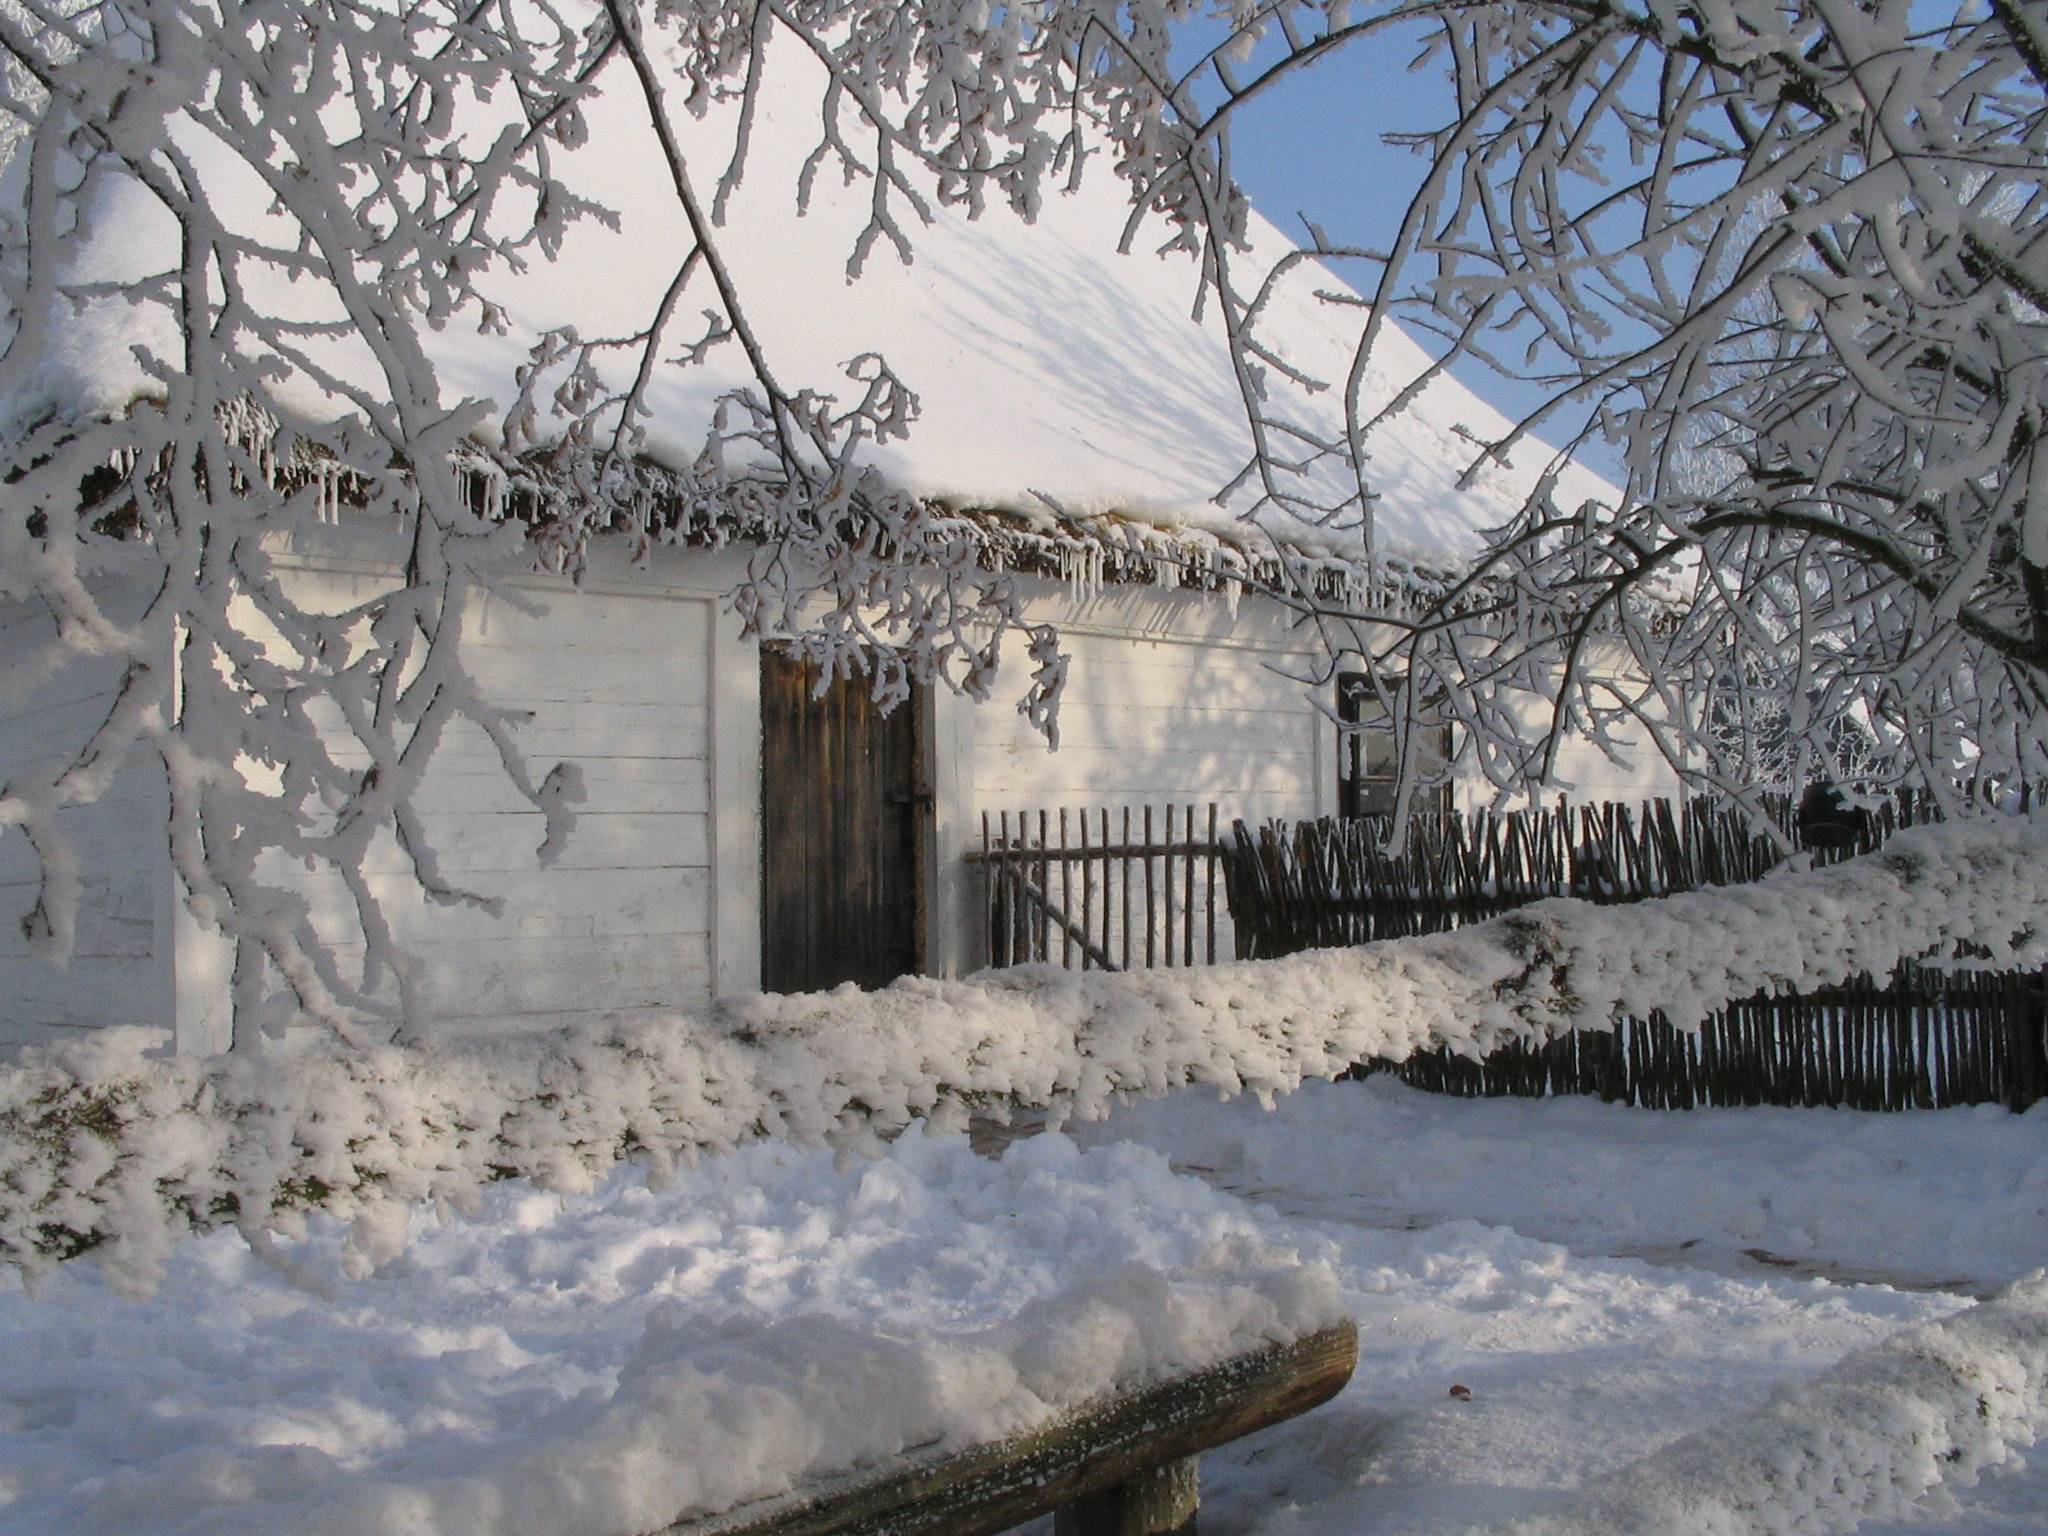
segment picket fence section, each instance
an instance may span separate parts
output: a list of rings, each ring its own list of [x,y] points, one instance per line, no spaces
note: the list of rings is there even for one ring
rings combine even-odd
[[[1223,897],[1217,806],[1163,805],[983,813],[981,846],[966,856],[984,870],[983,893],[989,964],[999,966],[1049,961],[1071,968],[1113,970],[1210,964],[1238,944]]]
[[[1648,801],[1638,810],[1613,802],[1573,806],[1563,800],[1538,810],[1413,818],[1399,853],[1387,853],[1387,818],[1325,819],[1252,828],[1234,823],[1228,865],[1239,958],[1261,958],[1318,947],[1437,932],[1488,919],[1547,896],[1572,896],[1607,904],[1756,880],[1785,859],[1787,850],[1740,811],[1698,799],[1676,809],[1667,800]],[[1863,815],[1850,842],[1815,856],[1829,861],[1876,849],[1897,829],[1928,819],[1929,802],[1904,796]],[[1788,841],[1795,837],[1793,804],[1780,796],[1766,807]]]

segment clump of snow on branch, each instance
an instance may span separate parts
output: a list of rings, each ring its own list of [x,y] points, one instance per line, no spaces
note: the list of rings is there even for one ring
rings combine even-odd
[[[971,1111],[1043,1106],[1055,1120],[1098,1117],[1120,1100],[1195,1084],[1268,1098],[1361,1062],[1445,1047],[1478,1057],[1511,1040],[1539,1041],[1658,1009],[1684,1027],[1726,1002],[1775,986],[1818,987],[1971,944],[2002,967],[2048,960],[2048,820],[1989,818],[1902,832],[1881,853],[1816,871],[1781,870],[1753,886],[1699,891],[1613,908],[1558,898],[1458,932],[1199,970],[1119,975],[1032,967],[955,982],[910,977],[885,989],[737,1000],[715,1017],[600,1027],[472,1045],[317,1051],[271,1059],[150,1058],[139,1031],[33,1051],[0,1073],[0,1253],[30,1274],[91,1247],[125,1285],[147,1290],[179,1235],[233,1222],[251,1233],[295,1229],[316,1206],[352,1219],[355,1262],[373,1267],[399,1252],[411,1202],[470,1203],[491,1179],[515,1173],[560,1190],[584,1190],[620,1157],[642,1156],[658,1171],[765,1136],[870,1151],[914,1119],[957,1125]]]

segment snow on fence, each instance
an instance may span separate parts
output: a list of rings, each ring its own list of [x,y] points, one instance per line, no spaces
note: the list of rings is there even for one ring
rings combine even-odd
[[[1767,1104],[1891,1110],[1996,1102],[2024,1108],[2048,1093],[2048,1059],[2043,1040],[2043,978],[2016,972],[1920,965],[1907,960],[1878,982],[1863,974],[1834,987],[1772,990],[1731,1003],[1691,1029],[1677,1029],[1656,1012],[1544,1041],[1511,1041],[1481,1060],[1442,1050],[1414,1055],[1390,1068],[1415,1086],[1460,1095],[1584,1093],[1652,1108]],[[1614,803],[1419,819],[1396,855],[1384,852],[1385,819],[1235,826],[1226,868],[1241,957],[1286,955],[1310,948],[1440,932],[1488,920],[1547,896],[1573,896],[1604,905],[1757,880],[1786,859],[1786,845],[1760,832],[1743,812],[1697,799],[1677,810],[1660,799],[1636,813]],[[1931,802],[1901,796],[1858,818],[1846,845],[1814,854],[1821,863],[1875,851],[1900,829],[1932,819]],[[1790,799],[1767,802],[1787,843],[1797,833]]]
[[[1642,1107],[1680,1109],[1718,1105],[1774,1105],[1891,1111],[2001,1102],[2025,1110],[2048,1090],[2048,1066],[2042,1051],[2042,989],[2038,980],[2022,975],[1943,972],[1905,964],[1882,987],[1864,979],[1845,987],[1757,997],[1727,1006],[1687,1032],[1656,1018],[1622,1020],[1612,1031],[1576,1032],[1542,1044],[1511,1042],[1480,1061],[1431,1051],[1387,1067],[1410,1085],[1459,1096],[1586,1094]]]
[[[1196,806],[1167,804],[1155,819],[1155,807],[1089,808],[983,813],[981,847],[966,858],[984,871],[984,912],[990,965],[1003,967],[1044,961],[1075,969],[1119,971],[1212,964],[1237,944],[1229,912],[1222,899],[1217,805],[1209,803],[1204,824]]]
[[[1451,932],[1257,962],[1114,974],[1032,966],[951,981],[912,976],[883,989],[737,999],[712,1016],[622,1020],[545,1035],[405,1047],[269,1050],[209,1059],[153,1054],[149,1032],[112,1029],[0,1062],[0,1258],[31,1275],[66,1256],[97,1249],[117,1284],[147,1290],[178,1234],[234,1223],[259,1243],[320,1207],[352,1221],[354,1261],[369,1267],[401,1252],[415,1201],[466,1210],[490,1180],[525,1175],[554,1190],[583,1190],[621,1157],[643,1156],[658,1170],[763,1137],[868,1150],[916,1119],[961,1125],[970,1111],[1043,1106],[1056,1121],[1099,1115],[1121,1099],[1195,1085],[1268,1097],[1365,1061],[1448,1047],[1476,1059],[1512,1040],[1541,1042],[1661,1008],[1681,1027],[1766,986],[1824,987],[1969,943],[2008,968],[2048,964],[2048,815],[1985,817],[1905,831],[1874,856],[1620,907],[1555,899]]]

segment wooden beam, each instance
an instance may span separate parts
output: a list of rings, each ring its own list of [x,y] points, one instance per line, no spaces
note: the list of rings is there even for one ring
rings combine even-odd
[[[1137,1480],[1144,1509],[1159,1502],[1143,1490],[1186,1498],[1185,1523],[1192,1521],[1193,1469],[1164,1471],[1205,1451],[1302,1413],[1335,1396],[1349,1380],[1357,1360],[1356,1326],[1348,1320],[1289,1345],[1268,1345],[1174,1380],[1119,1395],[1075,1411],[1038,1430],[1000,1442],[951,1452],[914,1451],[885,1469],[855,1474],[715,1516],[673,1524],[652,1536],[971,1536],[989,1535]],[[1083,1504],[1081,1518],[1106,1506]]]
[[[1099,1492],[1085,1495],[1060,1508],[1055,1515],[1054,1536],[1192,1536],[1196,1529],[1199,1494],[1198,1458],[1186,1456]]]

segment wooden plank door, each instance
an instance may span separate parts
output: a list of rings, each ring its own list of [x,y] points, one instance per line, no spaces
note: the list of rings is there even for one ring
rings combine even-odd
[[[763,987],[774,992],[816,991],[850,981],[872,988],[920,969],[922,925],[920,869],[930,802],[921,773],[923,690],[885,716],[872,699],[867,677],[836,680],[821,697],[813,697],[819,670],[784,651],[762,647]]]

